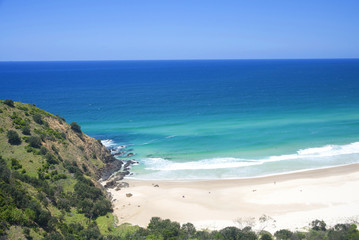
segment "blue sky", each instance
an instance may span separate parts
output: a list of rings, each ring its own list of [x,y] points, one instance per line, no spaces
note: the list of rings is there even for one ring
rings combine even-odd
[[[0,0],[0,61],[63,60],[133,60],[166,59],[250,59],[305,58],[359,58],[359,0],[353,0],[222,0],[183,0],[179,1],[145,0],[34,0]]]

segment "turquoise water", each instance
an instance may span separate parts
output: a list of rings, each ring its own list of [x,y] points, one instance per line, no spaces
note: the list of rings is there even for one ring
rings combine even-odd
[[[155,179],[193,179],[238,178],[266,175],[359,162],[359,60],[220,60],[216,61],[125,61],[91,62],[0,62],[0,99],[10,98],[19,101],[33,103],[46,110],[65,117],[68,122],[77,121],[89,136],[102,139],[106,145],[113,148],[125,146],[121,151],[133,152],[140,164],[132,168],[134,178]]]

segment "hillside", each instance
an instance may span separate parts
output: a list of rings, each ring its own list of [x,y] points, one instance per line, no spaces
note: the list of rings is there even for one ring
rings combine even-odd
[[[1,186],[0,199],[0,233],[3,239],[96,239],[103,235],[108,239],[112,239],[109,235],[119,235],[120,228],[115,228],[115,219],[112,214],[112,206],[103,188],[96,181],[101,178],[107,179],[113,172],[121,169],[123,163],[112,156],[109,150],[102,145],[101,141],[90,137],[83,133],[80,126],[75,123],[69,124],[61,117],[53,115],[33,105],[7,100],[0,102],[0,181]]]

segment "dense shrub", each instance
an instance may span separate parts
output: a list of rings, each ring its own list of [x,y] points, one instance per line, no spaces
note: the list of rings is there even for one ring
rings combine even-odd
[[[41,125],[42,124],[43,124],[42,116],[39,114],[34,114],[33,116],[33,120],[37,123]]]
[[[46,147],[42,146],[41,146],[40,150],[40,154],[42,155],[46,155],[48,153],[48,149]]]
[[[5,99],[7,100],[4,100],[4,103],[9,106],[12,107],[14,107],[14,103],[13,100],[9,99]]]
[[[11,160],[11,167],[16,170],[22,168],[22,166],[18,161],[17,159],[13,158]]]
[[[31,135],[30,127],[26,125],[27,126],[23,126],[21,129],[22,133],[25,135]]]
[[[275,239],[282,240],[290,240],[293,234],[291,231],[284,229],[277,231],[274,233],[274,236],[277,238]]]
[[[56,158],[53,154],[49,153],[47,153],[45,157],[47,162],[47,163],[52,164],[58,164],[58,162]]]
[[[266,233],[262,234],[262,235],[260,239],[263,240],[273,240],[272,235],[269,233]]]
[[[17,145],[21,144],[21,140],[17,132],[13,130],[8,130],[7,134],[8,140],[8,142],[12,145]]]
[[[40,148],[42,146],[42,142],[40,137],[36,136],[32,136],[28,138],[28,142],[31,147],[36,148]]]
[[[81,129],[80,124],[79,126],[76,122],[72,122],[71,125],[71,129],[76,132],[79,133],[81,133]]]
[[[52,144],[51,149],[57,154],[58,154],[58,150],[59,151],[54,144],[53,146]]]

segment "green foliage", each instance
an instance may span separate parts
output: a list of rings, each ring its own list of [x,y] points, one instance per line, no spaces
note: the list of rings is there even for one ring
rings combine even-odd
[[[312,221],[310,225],[311,225],[313,230],[318,231],[326,231],[326,223],[322,220],[317,220],[319,219]]]
[[[42,146],[42,142],[40,137],[36,136],[32,136],[28,138],[28,142],[30,147],[36,148],[40,148]]]
[[[290,240],[293,234],[292,232],[286,229],[282,229],[282,230],[277,231],[274,233],[274,237],[275,236],[277,240]]]
[[[31,135],[31,131],[29,126],[25,125],[27,126],[23,126],[21,129],[22,133],[25,135]]]
[[[41,125],[43,124],[43,120],[41,114],[36,113],[36,114],[33,115],[33,120],[37,123]]]
[[[28,124],[28,121],[26,121],[19,116],[16,112],[12,112],[14,113],[9,117],[11,118],[13,122],[13,126],[17,129],[20,129],[24,127]]]
[[[45,126],[44,127],[43,129],[35,129],[34,132],[38,134],[41,138],[43,141],[48,140],[55,141],[56,139],[62,142],[64,142],[65,138],[63,138],[63,134],[62,133]]]
[[[12,169],[16,170],[22,168],[22,166],[18,161],[17,159],[13,158],[11,158],[11,165]]]
[[[72,122],[71,125],[71,129],[76,132],[78,133],[82,133],[80,125],[79,126],[76,122]]]
[[[54,155],[50,153],[47,153],[45,156],[47,163],[51,165],[52,164],[58,164],[58,161]]]
[[[4,104],[5,104],[11,107],[14,107],[14,101],[10,99],[6,99],[5,101],[4,99]]]
[[[273,240],[273,238],[271,234],[269,233],[266,233],[262,234],[260,239],[263,240]]]
[[[52,144],[51,149],[57,154],[58,154],[58,150],[59,151],[54,144],[53,146]]]
[[[18,106],[17,108],[23,111],[27,112],[29,109],[26,107],[22,106]]]
[[[48,153],[48,149],[46,147],[42,146],[41,146],[40,150],[40,154],[42,155],[46,155]]]
[[[13,130],[8,130],[7,134],[8,140],[8,142],[12,145],[20,145],[22,141],[21,140],[17,132]]]

